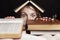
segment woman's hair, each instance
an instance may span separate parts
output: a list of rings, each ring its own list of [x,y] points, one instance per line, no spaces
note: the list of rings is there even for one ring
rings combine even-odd
[[[21,11],[25,10],[23,9],[25,8],[29,8],[35,11],[37,15],[38,18],[40,15],[40,14],[39,10],[32,5],[30,4],[29,4],[25,6],[17,13],[21,16]]]

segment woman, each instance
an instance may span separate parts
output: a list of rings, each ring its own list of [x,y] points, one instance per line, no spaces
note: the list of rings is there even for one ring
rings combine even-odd
[[[25,21],[30,20],[37,20],[39,16],[39,12],[31,5],[26,5],[25,7],[21,9],[18,13],[22,19],[23,18],[27,20]],[[25,38],[29,39],[26,37],[30,37],[28,36],[33,37],[35,37],[29,34],[26,34],[22,33],[22,38],[23,40],[23,36],[24,34]],[[16,18],[13,16],[8,16],[4,18],[12,19],[10,18]],[[15,40],[20,40],[18,39],[12,39]],[[41,38],[44,39],[46,38]],[[40,18],[39,17],[39,19],[40,19]],[[41,20],[42,20],[42,19],[41,18]],[[4,40],[4,39],[3,38],[3,40]]]
[[[34,7],[30,5],[29,5],[25,6],[25,7],[21,9],[20,14],[21,12],[21,18],[26,18],[28,20],[35,20],[36,19],[38,14]]]

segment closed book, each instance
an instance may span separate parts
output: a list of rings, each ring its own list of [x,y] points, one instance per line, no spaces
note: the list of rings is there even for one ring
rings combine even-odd
[[[22,33],[23,23],[23,19],[21,18],[9,19],[2,19],[4,18],[0,19],[0,38],[20,38]]]
[[[27,24],[28,24],[28,30],[60,30],[60,21],[58,20],[51,20],[43,21],[39,19],[37,20],[29,20]]]

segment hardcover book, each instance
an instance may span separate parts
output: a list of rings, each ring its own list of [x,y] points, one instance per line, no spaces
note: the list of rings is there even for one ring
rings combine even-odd
[[[58,20],[53,20],[43,21],[39,19],[34,21],[32,20],[30,20],[27,22],[28,26],[28,30],[60,30],[60,21]]]

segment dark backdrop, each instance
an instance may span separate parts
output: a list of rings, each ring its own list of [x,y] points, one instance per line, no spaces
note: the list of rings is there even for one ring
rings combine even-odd
[[[39,6],[45,10],[45,12],[41,14],[44,16],[52,17],[55,13],[57,15],[57,19],[60,19],[60,11],[59,13],[60,9],[60,1],[58,0],[31,0],[34,2]],[[7,16],[11,16],[9,15],[17,17],[18,13],[17,15],[14,11],[14,9],[21,5],[26,1],[28,0],[0,0],[0,18],[3,18]]]

